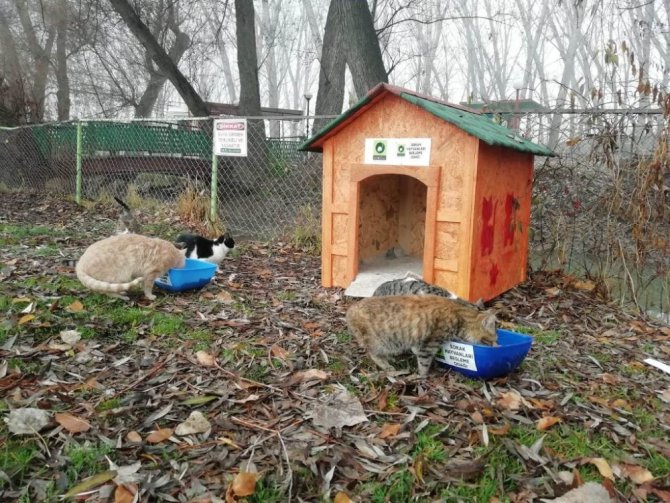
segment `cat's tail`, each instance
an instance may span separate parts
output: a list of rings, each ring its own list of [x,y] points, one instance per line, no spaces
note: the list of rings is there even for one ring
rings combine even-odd
[[[135,286],[140,285],[144,279],[143,277],[136,278],[129,282],[123,283],[112,283],[95,279],[88,274],[80,266],[79,268],[79,262],[76,267],[76,275],[80,282],[86,287],[92,290],[105,293],[119,293],[124,292]]]
[[[126,212],[130,212],[130,207],[122,200],[116,196],[113,196],[117,203],[123,207],[123,208]]]

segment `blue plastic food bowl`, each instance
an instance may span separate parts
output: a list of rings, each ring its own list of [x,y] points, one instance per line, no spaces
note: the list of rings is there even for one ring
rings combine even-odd
[[[442,366],[453,369],[471,378],[487,379],[504,376],[513,371],[521,364],[531,347],[533,340],[532,336],[501,329],[496,329],[498,346],[488,346],[455,342],[445,342],[435,360]]]
[[[183,291],[193,289],[200,288],[209,283],[216,271],[217,266],[215,264],[195,259],[186,258],[185,266],[182,268],[170,268],[165,275],[155,281],[155,285],[163,289],[173,292]]]

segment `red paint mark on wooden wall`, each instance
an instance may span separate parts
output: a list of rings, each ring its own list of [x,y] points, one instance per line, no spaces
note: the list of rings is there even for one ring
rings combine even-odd
[[[504,234],[504,246],[510,245],[514,243],[517,222],[516,221],[516,213],[519,208],[519,204],[513,193],[508,193],[505,202],[505,214],[503,234]]]
[[[488,198],[483,198],[482,207],[482,218],[483,222],[480,239],[481,251],[481,256],[485,256],[489,255],[493,252],[495,228],[495,210],[497,206],[497,200],[494,204],[493,197]]]
[[[493,287],[496,283],[499,272],[500,272],[496,263],[494,263],[491,268],[489,272],[489,284]]]

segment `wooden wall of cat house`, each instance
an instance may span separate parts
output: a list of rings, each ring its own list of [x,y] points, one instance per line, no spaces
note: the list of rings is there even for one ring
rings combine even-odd
[[[379,84],[366,97],[304,143],[302,149],[323,153],[322,285],[348,288],[363,273],[367,262],[397,246],[417,259],[424,280],[447,289],[470,301],[492,298],[526,279],[533,165],[534,155],[553,156],[551,149],[516,136],[515,132],[493,122],[489,117],[467,108],[386,84]],[[382,153],[370,148],[378,144]],[[405,154],[412,151],[412,160]]]

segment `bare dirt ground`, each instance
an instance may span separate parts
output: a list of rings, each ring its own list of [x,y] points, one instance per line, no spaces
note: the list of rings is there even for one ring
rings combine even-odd
[[[604,485],[613,501],[670,501],[670,376],[642,362],[647,357],[670,363],[670,329],[626,311],[596,294],[593,284],[553,272],[535,272],[527,282],[488,304],[497,311],[502,327],[534,334],[534,345],[519,371],[485,383],[436,367],[425,381],[403,373],[381,374],[350,337],[343,320],[351,302],[340,290],[319,287],[319,259],[285,243],[239,243],[235,255],[226,259],[216,280],[201,290],[176,295],[161,293],[154,303],[137,296],[128,302],[89,293],[77,282],[72,265],[88,244],[112,233],[117,208],[73,203],[35,194],[4,193],[0,195],[0,397],[0,500],[5,501],[56,501],[62,494],[92,501],[337,501],[442,501],[523,502],[556,497],[590,479]],[[144,233],[170,239],[186,227],[168,210],[143,214]],[[26,426],[25,409],[39,409],[34,426]],[[397,363],[399,371],[415,364],[407,358]]]

